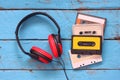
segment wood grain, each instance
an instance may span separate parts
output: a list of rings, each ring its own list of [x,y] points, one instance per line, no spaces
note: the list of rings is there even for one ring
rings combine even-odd
[[[22,80],[20,79],[25,80],[49,80],[47,79],[52,80],[56,80],[54,79],[61,80],[66,80],[64,74],[62,70],[53,70],[55,71],[51,70],[34,70],[36,71],[32,70],[28,71],[30,70],[12,70],[2,71],[1,69],[0,73],[1,77],[0,75],[1,80],[7,80],[16,78],[14,79],[17,80]],[[120,70],[74,70],[76,71],[72,70],[67,70],[67,75],[68,75],[70,80],[79,80],[77,79],[84,80],[103,80],[107,79],[111,80],[116,79],[114,80],[119,80],[119,78]],[[15,74],[13,75],[10,74]]]
[[[26,21],[26,22],[23,26],[21,30],[21,38],[24,39],[47,39],[48,35],[48,34],[53,33],[57,33],[57,31],[54,25],[50,20],[40,16],[41,17],[37,17],[35,16],[30,20]],[[24,10],[16,11],[17,10],[6,11],[2,10],[1,12],[0,10],[0,17],[3,19],[0,19],[0,35],[1,33],[0,39],[15,39],[15,30],[18,23],[23,17],[32,12],[40,11],[38,10],[27,10],[29,11]],[[89,10],[87,11],[78,11],[79,12],[96,16],[102,17],[107,19],[107,22],[105,30],[105,34],[104,38],[107,39],[119,39],[120,33],[120,14],[120,10]],[[48,13],[57,20],[58,24],[60,25],[62,38],[69,39],[71,39],[72,31],[72,26],[75,22],[75,18],[76,18],[77,11],[71,11],[67,10],[67,11],[62,10],[58,10],[56,11],[52,10],[48,11],[44,10],[43,12],[47,12]],[[43,32],[44,31],[46,32]]]
[[[44,9],[42,10],[47,9],[118,9],[120,8],[119,3],[120,5],[120,1],[118,0],[96,0],[98,1],[94,0],[61,0],[63,1],[59,0],[28,0],[30,1],[26,0],[18,0],[20,1],[16,0],[1,0],[0,3],[0,9]]]
[[[32,59],[21,52],[21,51],[18,47],[16,43],[16,41],[0,41],[0,57],[1,55],[0,61],[1,65],[0,63],[0,69],[56,69],[54,70],[58,69],[62,69],[61,65],[57,64],[59,63],[52,62],[52,63],[47,65],[40,62]],[[101,63],[100,63],[93,65],[82,68],[84,69],[120,69],[120,62],[119,58],[120,54],[119,51],[120,53],[120,42],[116,40],[105,40],[103,44],[103,50],[102,54],[103,58],[103,62]],[[22,41],[23,47],[24,45],[25,50],[29,52],[30,48],[34,45],[39,47],[45,50],[51,54],[51,49],[50,51],[49,45],[47,41],[36,41],[32,40],[28,41],[29,40],[25,41]],[[68,53],[68,49],[69,51],[71,47],[71,41],[68,40],[66,41],[67,40],[63,41],[63,53],[62,57],[63,57],[65,63],[66,69],[72,69],[72,67]]]
[[[70,80],[119,80],[120,78],[120,62],[119,58],[120,54],[120,14],[120,0],[67,0],[17,0],[0,0],[0,80],[11,80],[9,79],[21,80],[66,80],[64,73],[62,69],[61,65],[57,64],[58,63],[53,62],[47,65],[32,59],[29,57],[23,54],[18,47],[15,38],[15,34],[14,34],[16,26],[21,19],[28,14],[33,12],[40,11],[46,12],[48,13],[57,20],[58,24],[60,25],[64,52],[63,53],[62,57],[65,61],[66,71]],[[71,46],[71,42],[72,26],[75,22],[75,20],[77,12],[83,13],[96,16],[102,17],[107,19],[107,21],[104,38],[105,40],[103,44],[103,55],[102,53],[103,58],[103,62],[93,65],[82,68],[78,70],[72,70],[72,68],[68,53],[68,49],[69,50]],[[53,33],[57,33],[57,31],[54,25],[49,20],[42,16],[36,17],[36,16],[25,22],[23,26],[20,33],[20,37],[23,45],[28,52],[32,45],[35,45],[47,51],[51,54],[50,48],[48,47],[49,45],[47,41],[48,34]]]

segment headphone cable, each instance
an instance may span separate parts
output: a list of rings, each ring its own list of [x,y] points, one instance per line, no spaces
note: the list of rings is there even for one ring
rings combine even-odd
[[[65,69],[65,64],[62,58],[60,57],[60,60],[59,61],[53,60],[54,62],[59,63],[62,67],[66,78],[66,80],[69,80],[69,78],[68,77]],[[60,60],[62,60],[60,61]],[[59,58],[58,58],[59,59]],[[61,62],[62,61],[62,62]]]
[[[64,65],[60,64],[63,66],[63,70],[67,80],[69,80],[69,79],[66,72],[65,68],[65,64],[62,58],[63,57],[60,57],[63,64]]]

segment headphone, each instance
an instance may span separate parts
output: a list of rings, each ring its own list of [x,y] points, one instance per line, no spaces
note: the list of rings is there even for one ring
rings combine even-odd
[[[47,63],[46,64],[51,62],[53,59],[52,55],[47,52],[44,50],[36,46],[32,46],[32,49],[31,47],[30,52],[26,52],[22,46],[20,42],[19,35],[18,37],[19,31],[19,30],[21,26],[23,23],[24,22],[30,18],[36,15],[42,15],[48,17],[55,25],[58,30],[58,34],[50,34],[48,37],[48,41],[52,52],[55,58],[61,57],[62,53],[62,46],[60,32],[60,28],[58,24],[57,23],[54,18],[51,17],[51,16],[44,12],[35,12],[33,13],[32,13],[26,16],[18,23],[15,33],[17,42],[19,47],[20,47],[21,51],[27,55],[28,55],[33,58],[38,60],[43,63]]]

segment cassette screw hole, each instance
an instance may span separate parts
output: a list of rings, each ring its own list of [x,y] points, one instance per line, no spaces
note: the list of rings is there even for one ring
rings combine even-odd
[[[92,60],[91,63],[93,63]]]
[[[87,21],[82,21],[82,24],[85,24],[86,22]]]
[[[81,64],[80,67],[82,66]]]
[[[83,65],[84,65],[84,64],[83,63]]]
[[[79,34],[83,34],[83,32],[79,32]]]
[[[96,34],[96,31],[93,31],[93,34]]]
[[[95,60],[94,63],[96,63]]]
[[[79,53],[77,56],[77,58],[80,58],[81,57]]]

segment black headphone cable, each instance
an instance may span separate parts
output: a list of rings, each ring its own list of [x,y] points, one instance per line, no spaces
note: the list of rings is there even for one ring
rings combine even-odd
[[[65,65],[65,64],[62,58],[60,56],[59,59],[60,57],[59,61],[53,60],[54,62],[58,63],[62,66],[66,79],[66,80],[70,80],[69,79],[66,72]],[[61,61],[62,61],[62,62],[61,63]]]

